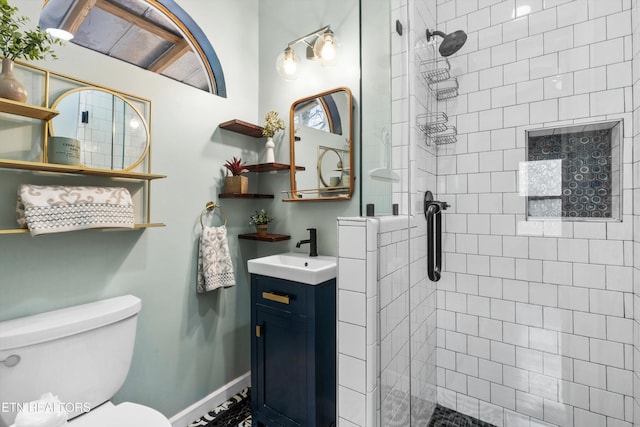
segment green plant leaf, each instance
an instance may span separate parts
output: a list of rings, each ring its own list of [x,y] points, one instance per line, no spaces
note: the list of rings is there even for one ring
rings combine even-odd
[[[10,6],[7,0],[0,0],[0,54],[4,57],[11,60],[21,59],[30,60],[41,60],[49,57],[53,59],[57,58],[51,48],[52,45],[63,45],[62,40],[53,37],[39,28],[21,31],[21,27],[30,20],[25,16],[15,16],[19,8]]]

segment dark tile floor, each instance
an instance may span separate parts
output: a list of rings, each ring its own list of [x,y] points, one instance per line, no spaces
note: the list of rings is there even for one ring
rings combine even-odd
[[[189,427],[251,427],[250,398],[250,389],[246,388],[236,395],[204,416],[190,424]],[[437,405],[427,427],[495,427],[494,425],[487,423],[445,407]]]
[[[251,427],[250,396],[250,388],[245,388],[230,399],[197,420],[188,425],[190,427]]]
[[[495,427],[494,425],[484,422],[472,417],[464,415],[458,412],[440,405],[437,405],[435,410],[427,427]]]

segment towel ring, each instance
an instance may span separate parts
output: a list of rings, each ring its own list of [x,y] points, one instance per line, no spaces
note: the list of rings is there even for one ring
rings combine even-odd
[[[203,218],[206,213],[210,211],[211,212],[212,212],[217,208],[219,209],[223,219],[224,219],[224,223],[223,225],[227,226],[227,217],[222,207],[214,202],[211,201],[207,202],[207,203],[200,216],[200,222],[202,227],[204,228]]]

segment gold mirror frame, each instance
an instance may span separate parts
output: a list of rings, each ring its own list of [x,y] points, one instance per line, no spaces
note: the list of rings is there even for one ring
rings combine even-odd
[[[131,171],[143,162],[149,153],[150,145],[150,130],[146,119],[142,113],[123,95],[114,91],[101,87],[85,86],[83,87],[73,88],[61,94],[53,103],[51,107],[53,109],[58,109],[59,104],[71,95],[77,92],[88,91],[97,91],[112,95],[113,97],[123,101],[125,107],[129,107],[132,111],[136,113],[138,117],[146,135],[146,141],[145,146],[140,155],[140,157],[129,165],[120,169],[112,168],[111,170]],[[55,118],[50,122],[48,127],[50,136],[56,136],[55,131],[54,133],[55,120],[61,118],[65,114],[61,111],[60,115]],[[83,165],[88,168],[95,169],[106,169],[92,166]],[[75,135],[71,138],[78,138]],[[68,135],[58,135],[61,136],[70,136]],[[80,139],[81,144],[84,142]],[[124,135],[122,139],[126,139]]]
[[[350,200],[353,194],[355,177],[353,173],[354,169],[353,136],[353,99],[351,90],[346,87],[339,87],[321,93],[312,95],[295,101],[291,106],[290,111],[290,189],[290,197],[282,200],[286,202],[325,201]],[[345,159],[343,159],[343,171],[348,170],[348,187],[339,187],[338,191],[332,191],[332,186],[325,181],[320,169],[322,159],[319,157],[316,159],[303,160],[306,163],[317,165],[317,173],[319,184],[317,188],[306,188],[298,189],[296,182],[296,173],[301,171],[296,171],[296,153],[295,146],[297,138],[296,136],[295,113],[296,107],[322,97],[340,92],[344,92],[347,97],[347,101],[348,129],[345,129],[344,122],[345,117],[342,117],[343,123],[343,135],[348,141],[348,151],[349,155],[348,164],[348,169],[344,167],[344,163]],[[331,147],[324,147],[332,151],[336,150]],[[300,162],[299,166],[308,166]],[[320,197],[320,194],[328,194],[325,196]],[[324,186],[320,187],[322,182],[325,182]],[[316,152],[320,144],[316,147]],[[323,151],[325,154],[328,150]]]

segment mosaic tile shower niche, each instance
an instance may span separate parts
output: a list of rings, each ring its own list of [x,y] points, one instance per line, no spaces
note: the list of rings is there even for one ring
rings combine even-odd
[[[527,145],[526,149],[527,161],[520,164],[519,177],[520,195],[527,197],[527,217],[531,219],[560,218],[568,220],[620,220],[621,198],[621,161],[622,121],[616,121],[573,126],[526,131]]]

